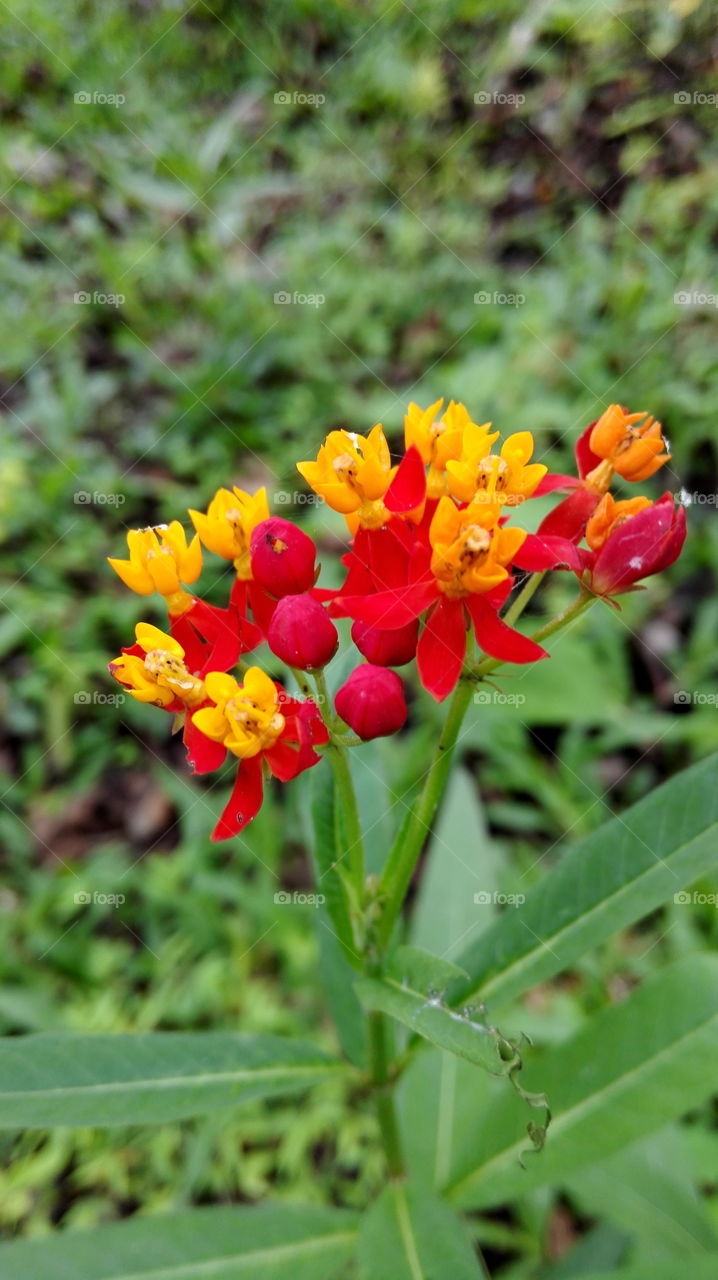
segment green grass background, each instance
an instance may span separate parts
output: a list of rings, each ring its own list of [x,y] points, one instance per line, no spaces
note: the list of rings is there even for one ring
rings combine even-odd
[[[161,623],[159,605],[126,594],[103,557],[122,554],[125,528],[181,516],[227,482],[267,483],[319,538],[330,561],[340,525],[306,503],[292,468],[335,426],[364,430],[379,420],[398,443],[405,402],[454,396],[504,431],[529,428],[554,469],[568,469],[575,435],[612,400],[656,413],[666,425],[674,461],[647,489],[692,493],[689,548],[677,566],[613,615],[596,608],[541,672],[521,678],[522,706],[478,708],[464,746],[511,889],[541,876],[562,836],[577,837],[716,744],[716,413],[718,402],[715,247],[718,224],[714,4],[461,2],[139,3],[13,0],[0,5],[4,76],[0,94],[2,437],[0,445],[0,650],[4,672],[0,742],[0,1029],[8,1034],[51,1028],[108,1030],[214,1026],[333,1037],[320,988],[312,908],[277,911],[276,887],[307,887],[307,794],[302,782],[271,801],[237,848],[211,847],[207,838],[223,792],[188,783],[166,719],[146,707],[112,705],[105,665],[143,615]],[[215,1199],[280,1197],[363,1205],[383,1176],[372,1117],[360,1106],[340,1123],[342,1091],[331,1085],[302,1107],[258,1106],[237,1116],[143,1131],[2,1135],[0,1222],[9,1236]],[[668,909],[579,966],[569,983],[548,992],[535,1033],[558,1038],[637,978],[682,951],[716,945],[716,911]],[[365,803],[390,831],[403,793],[425,755],[437,712],[415,692],[404,758],[384,744],[375,751],[386,786],[359,769]],[[539,1196],[498,1234],[507,1277],[540,1260],[557,1220],[573,1240],[585,1210]],[[121,909],[76,906],[77,890],[126,894]],[[201,585],[220,602],[228,579],[212,560]],[[538,608],[560,607],[569,587],[556,583]],[[323,299],[319,304],[275,302],[280,292]]]

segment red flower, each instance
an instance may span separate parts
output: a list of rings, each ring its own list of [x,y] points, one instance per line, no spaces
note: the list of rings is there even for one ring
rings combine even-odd
[[[603,596],[610,596],[631,590],[639,580],[661,571],[671,565],[679,557],[686,535],[686,513],[683,507],[676,508],[672,495],[666,492],[654,505],[643,499],[617,503],[606,493],[589,526],[587,536],[591,549],[582,552],[583,580],[593,593]]]

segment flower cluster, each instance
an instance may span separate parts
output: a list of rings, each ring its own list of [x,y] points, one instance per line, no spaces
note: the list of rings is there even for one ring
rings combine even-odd
[[[402,680],[393,669],[415,660],[421,685],[440,702],[453,690],[463,670],[471,675],[470,632],[483,653],[500,662],[527,663],[548,656],[536,641],[515,630],[501,615],[518,571],[566,570],[577,574],[583,592],[611,598],[676,560],[685,536],[685,514],[667,494],[654,504],[645,496],[615,499],[608,489],[614,474],[631,483],[651,476],[669,457],[659,422],[613,405],[584,432],[577,445],[578,476],[552,475],[534,456],[534,439],[528,430],[511,434],[501,443],[491,424],[474,422],[463,404],[437,402],[425,410],[411,403],[405,419],[405,451],[395,466],[381,424],[365,435],[332,430],[315,459],[298,464],[298,470],[317,495],[346,519],[352,543],[343,558],[346,578],[338,590],[319,588],[315,543],[296,524],[271,514],[265,490],[219,489],[205,512],[189,511],[195,532],[190,542],[181,523],[128,532],[128,558],[109,560],[124,583],[135,593],[165,597],[168,631],[138,623],[135,642],[110,664],[111,675],[138,701],[153,703],[178,718],[192,769],[201,774],[218,769],[230,755],[239,763],[232,793],[212,837],[221,840],[239,832],[259,811],[267,773],[286,782],[319,762],[323,746],[347,743],[347,725],[362,741],[399,731],[408,716]],[[333,658],[338,646],[337,618],[351,618],[351,638],[362,659],[335,695],[333,714],[320,696],[293,697],[261,667],[244,659],[265,644],[307,690],[305,673],[318,673]],[[201,576],[203,549],[232,563],[234,573],[226,608],[211,605],[187,590]],[[519,510],[532,496],[568,492],[532,535],[515,521]]]

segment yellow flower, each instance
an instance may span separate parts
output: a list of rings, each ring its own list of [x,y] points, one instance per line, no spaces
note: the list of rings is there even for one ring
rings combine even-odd
[[[429,537],[432,547],[431,569],[442,591],[454,598],[470,593],[484,593],[505,580],[508,575],[508,566],[525,539],[527,532],[518,528],[502,528],[498,526],[501,508],[497,501],[477,500],[465,509],[459,509],[451,497],[445,496],[440,499],[430,526]]]
[[[174,614],[188,607],[191,599],[182,588],[182,583],[191,584],[198,578],[202,567],[202,553],[199,537],[195,536],[188,546],[184,529],[178,520],[169,524],[138,530],[130,530],[127,534],[129,560],[109,559],[110,564],[129,588],[138,594],[149,595],[156,591],[166,598]]]
[[[423,410],[414,403],[410,403],[404,420],[406,449],[415,446],[429,469],[427,477],[427,498],[438,498],[446,492],[446,469],[449,461],[458,461],[461,456],[465,429],[469,427],[485,433],[486,450],[498,437],[499,432],[488,434],[489,423],[479,428],[473,423],[465,406],[452,400],[442,415],[443,398]]]
[[[123,654],[110,663],[110,670],[117,681],[125,686],[132,697],[139,701],[165,707],[178,699],[191,708],[205,698],[203,682],[189,672],[184,661],[184,648],[171,636],[166,634],[151,624],[138,623],[135,631],[137,643],[144,651],[144,658],[133,654]]]
[[[382,500],[391,482],[395,469],[391,467],[390,451],[381,426],[377,424],[366,437],[356,433],[340,430],[330,432],[320,449],[316,461],[299,462],[296,467],[309,485],[333,509],[345,515],[350,527],[379,528],[389,520],[389,514]]]
[[[242,759],[250,758],[272,747],[284,729],[285,719],[279,711],[278,691],[270,677],[258,667],[251,667],[246,671],[242,686],[231,675],[213,671],[205,677],[206,693],[216,705],[198,710],[193,714],[193,723],[208,737],[223,744],[236,756]]]
[[[471,502],[479,495],[484,495],[483,500],[510,505],[518,505],[533,494],[548,469],[544,464],[529,463],[535,445],[530,431],[517,432],[507,437],[498,456],[489,452],[490,443],[497,437],[487,437],[487,424],[481,427],[471,424],[465,429],[461,457],[458,461],[449,460],[447,464],[447,480],[449,492],[461,502]]]
[[[251,579],[250,556],[250,539],[255,526],[269,518],[270,514],[265,488],[260,488],[253,496],[235,486],[232,490],[220,487],[209,504],[206,514],[193,510],[188,512],[202,543],[208,550],[234,563],[239,577],[244,580]]]

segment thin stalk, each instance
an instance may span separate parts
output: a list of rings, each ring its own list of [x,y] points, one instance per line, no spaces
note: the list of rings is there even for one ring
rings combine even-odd
[[[351,877],[358,901],[362,901],[366,873],[363,836],[352,775],[346,748],[341,736],[337,731],[337,721],[330,710],[331,705],[323,669],[314,673],[319,708],[330,735],[330,743],[327,749],[327,754],[335,780],[340,828],[347,846],[345,850]]]
[[[502,620],[508,625],[512,625],[519,618],[546,576],[547,570],[533,573],[526,581]]]
[[[387,1018],[383,1013],[373,1012],[367,1015],[367,1032],[369,1064],[380,1130],[390,1177],[397,1178],[402,1177],[405,1171],[393,1091],[393,1082],[390,1077],[390,1050],[388,1042]]]

